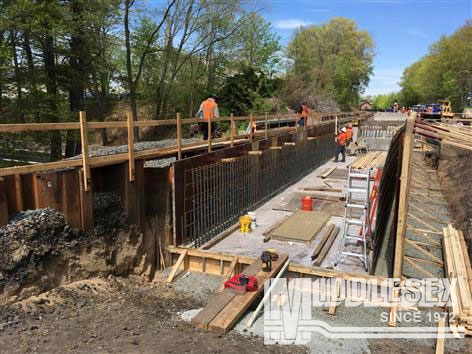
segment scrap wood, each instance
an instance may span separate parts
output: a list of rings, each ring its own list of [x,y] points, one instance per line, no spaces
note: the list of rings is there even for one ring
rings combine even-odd
[[[193,318],[191,322],[198,328],[207,329],[209,324],[230,302],[237,294],[230,289],[227,288],[222,291],[216,294],[211,300],[208,305]],[[259,259],[257,259],[244,270],[244,274],[250,276],[255,276],[259,271],[261,267],[261,263]]]
[[[221,333],[227,333],[243,315],[250,306],[258,297],[262,292],[264,288],[264,283],[275,276],[282,268],[286,263],[288,259],[288,254],[279,254],[279,258],[272,263],[272,270],[269,272],[265,272],[261,270],[255,275],[258,281],[258,291],[248,292],[244,294],[235,295],[213,318],[209,323],[207,327],[209,331]],[[260,260],[256,260],[257,264],[260,270]],[[209,307],[212,303],[211,300]]]
[[[330,249],[340,230],[339,226],[335,226],[333,230],[332,230],[328,239],[325,243],[322,249],[317,257],[314,262],[315,267],[316,266],[320,266],[328,253]]]
[[[171,283],[173,280],[176,274],[187,255],[188,251],[189,250],[185,250],[185,251],[181,253],[178,259],[170,273],[167,279],[167,283]]]
[[[452,320],[457,326],[464,327],[468,335],[472,334],[472,305],[471,280],[469,277],[471,273],[470,266],[470,260],[466,248],[464,251],[462,239],[463,235],[459,232],[449,223],[448,226],[443,228],[444,237],[443,238],[443,247],[445,263],[446,276],[450,279],[457,279],[457,286],[451,290],[451,298],[452,302],[450,310],[456,315]]]
[[[316,246],[311,257],[312,260],[314,260],[319,254],[322,248],[328,239],[331,233],[335,226],[333,225],[335,224],[328,224],[327,228],[319,243]]]
[[[314,187],[309,187],[299,188],[300,190],[305,191],[316,191],[327,192],[340,193],[343,191],[340,189],[336,189],[330,188],[323,186],[316,186]]]
[[[321,177],[323,179],[327,178],[336,168],[337,167],[331,167],[326,170],[321,174],[317,177]]]

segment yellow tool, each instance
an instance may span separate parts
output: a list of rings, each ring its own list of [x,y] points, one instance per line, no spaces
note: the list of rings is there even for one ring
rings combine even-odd
[[[252,218],[248,215],[244,215],[239,218],[240,224],[240,231],[243,233],[248,233],[252,230],[250,230],[250,225],[252,221]]]

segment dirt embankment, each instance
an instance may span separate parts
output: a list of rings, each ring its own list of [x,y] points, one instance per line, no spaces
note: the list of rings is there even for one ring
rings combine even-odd
[[[15,302],[71,282],[96,276],[140,274],[144,273],[144,261],[145,257],[143,236],[136,227],[127,225],[127,216],[123,211],[119,197],[113,194],[96,194],[94,198],[94,219],[97,225],[93,231],[86,233],[73,229],[65,221],[63,215],[52,209],[40,209],[23,212],[14,217],[8,225],[0,228],[0,286],[0,305]]]
[[[454,226],[463,231],[466,242],[468,247],[469,255],[472,259],[472,190],[471,186],[472,170],[472,152],[459,148],[446,145],[442,145],[441,149],[441,158],[439,163],[438,174],[443,192],[451,210],[454,224]]]

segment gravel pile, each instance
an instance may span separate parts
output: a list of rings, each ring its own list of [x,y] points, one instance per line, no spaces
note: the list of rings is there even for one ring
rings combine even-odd
[[[144,165],[145,168],[162,168],[169,167],[172,163],[176,161],[176,158],[174,157],[170,157],[172,158],[167,158],[151,160],[147,160]]]
[[[10,223],[0,228],[0,265],[0,282],[2,281],[5,274],[20,267],[27,267],[46,254],[56,251],[62,247],[70,247],[74,246],[80,233],[71,228],[65,221],[64,216],[60,213],[50,208],[43,209],[31,210],[20,213],[13,218]]]
[[[122,145],[120,146],[96,146],[90,147],[89,154],[90,157],[106,156],[115,154],[124,153],[128,152],[128,145]],[[176,146],[176,139],[166,139],[165,140],[146,142],[140,142],[134,144],[135,151],[140,151],[159,148],[163,148],[167,147]],[[182,139],[182,144],[188,144],[197,142],[202,141],[202,139],[196,138],[192,138],[188,139]],[[83,155],[77,155],[71,159],[81,158]]]
[[[94,231],[96,235],[103,235],[114,234],[114,232],[110,232],[118,229],[127,225],[128,221],[128,214],[124,211],[122,202],[120,196],[113,192],[102,192],[100,193],[93,193],[93,204],[94,222],[95,226]]]

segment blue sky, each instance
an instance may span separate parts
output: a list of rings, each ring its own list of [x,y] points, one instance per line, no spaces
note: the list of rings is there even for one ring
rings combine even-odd
[[[324,23],[334,16],[348,17],[355,20],[361,29],[369,31],[376,42],[376,56],[374,60],[374,75],[365,94],[375,94],[391,92],[399,89],[398,83],[404,68],[408,66],[427,53],[429,46],[443,35],[450,35],[468,19],[472,18],[472,0],[330,0],[268,0],[265,4],[264,17],[271,22],[274,29],[280,36],[284,46],[288,43],[296,28],[307,25]]]

